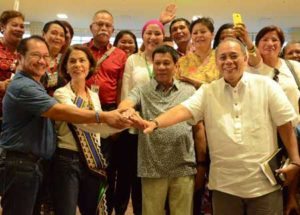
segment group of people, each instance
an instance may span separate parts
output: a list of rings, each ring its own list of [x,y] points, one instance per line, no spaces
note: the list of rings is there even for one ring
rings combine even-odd
[[[40,36],[35,35],[22,39],[24,32],[24,15],[17,11],[4,11],[0,17],[1,32],[3,36],[0,40],[0,98],[1,104],[0,171],[0,189],[3,214],[52,214],[76,214],[77,205],[81,214],[109,214],[124,215],[131,196],[134,215],[187,214],[200,215],[206,182],[210,191],[208,200],[212,205],[212,213],[217,215],[236,214],[288,214],[293,211],[299,213],[296,196],[298,189],[298,175],[300,164],[297,141],[294,128],[299,122],[300,72],[300,43],[291,41],[282,49],[285,41],[283,31],[277,26],[267,26],[259,31],[254,45],[244,24],[234,25],[230,23],[222,25],[215,34],[213,20],[207,17],[199,18],[191,22],[184,18],[175,18],[176,6],[172,4],[162,11],[159,18],[147,21],[142,29],[143,46],[139,48],[134,34],[128,30],[118,32],[112,45],[109,41],[114,31],[114,17],[108,10],[100,10],[95,13],[89,27],[93,37],[87,44],[70,45],[74,32],[69,22],[54,20],[46,23]],[[288,194],[283,205],[282,192],[279,185],[272,186],[260,168],[260,164],[278,148],[277,135],[281,139],[291,161],[288,166],[277,171],[285,174]],[[176,45],[176,50],[167,43],[164,24],[169,23],[169,35]]]

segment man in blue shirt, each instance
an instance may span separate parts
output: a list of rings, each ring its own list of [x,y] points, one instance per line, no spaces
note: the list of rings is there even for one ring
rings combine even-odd
[[[17,73],[9,86],[4,98],[3,113],[3,130],[0,141],[0,147],[4,149],[6,154],[5,162],[5,178],[3,184],[4,192],[1,202],[4,214],[29,215],[33,214],[36,199],[43,177],[43,168],[41,162],[42,160],[51,158],[55,150],[56,141],[56,137],[53,125],[51,120],[66,121],[72,123],[106,123],[112,126],[120,128],[128,126],[129,121],[122,116],[122,111],[98,112],[89,110],[85,110],[62,104],[57,103],[55,99],[49,96],[40,82],[41,77],[45,74],[50,59],[48,47],[44,39],[38,36],[32,36],[21,41],[18,48],[20,72]]]

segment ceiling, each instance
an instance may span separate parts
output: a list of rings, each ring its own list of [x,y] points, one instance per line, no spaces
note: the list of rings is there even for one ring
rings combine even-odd
[[[160,11],[171,1],[167,0],[102,0],[19,0],[19,10],[26,15],[26,21],[35,22],[45,22],[50,20],[57,19],[56,13],[66,13],[69,17],[67,20],[76,28],[88,28],[93,15],[97,10],[104,9],[108,10],[113,14],[115,21],[115,29],[130,29],[139,32],[145,22],[150,19],[159,17]],[[177,17],[184,17],[190,20],[193,15],[209,16],[213,18],[217,29],[221,24],[228,22],[232,22],[231,13],[236,12],[241,13],[244,22],[247,26],[250,32],[256,32],[265,25],[275,24],[281,27],[287,32],[292,28],[296,28],[300,27],[300,12],[299,0],[174,0],[171,2],[177,4]],[[15,0],[0,0],[0,13],[5,10],[13,8]]]

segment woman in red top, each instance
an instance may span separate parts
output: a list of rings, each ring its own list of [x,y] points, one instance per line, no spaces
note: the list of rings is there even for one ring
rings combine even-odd
[[[0,128],[1,130],[2,120],[2,100],[7,87],[11,79],[13,73],[15,73],[17,64],[17,56],[16,49],[19,43],[22,38],[25,31],[24,24],[25,19],[23,14],[17,11],[7,10],[2,13],[0,17],[0,26],[1,32],[3,36],[0,40],[0,106],[1,104],[0,111],[0,115],[1,119]]]
[[[63,87],[66,83],[66,82],[59,73],[58,70],[58,65],[60,61],[62,51],[63,51],[66,41],[66,34],[67,32],[65,27],[60,21],[56,20],[54,20],[46,23],[43,28],[43,36],[49,47],[49,53],[51,58],[49,66],[49,70],[47,71],[45,76],[43,77],[42,82],[49,95],[53,96],[54,91],[58,88]]]

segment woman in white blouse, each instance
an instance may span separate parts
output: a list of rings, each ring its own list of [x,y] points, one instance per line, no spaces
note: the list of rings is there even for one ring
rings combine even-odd
[[[53,163],[53,183],[54,205],[55,213],[62,215],[76,214],[76,208],[78,204],[81,214],[96,214],[98,202],[99,190],[103,181],[99,175],[92,171],[88,167],[83,155],[84,148],[81,144],[82,139],[92,139],[95,147],[98,152],[99,164],[96,169],[103,174],[106,166],[106,162],[100,151],[100,135],[105,136],[119,130],[110,127],[105,124],[92,124],[72,125],[65,122],[56,122],[57,136],[57,149],[54,156]],[[88,48],[80,45],[75,45],[68,48],[62,59],[60,67],[61,72],[69,83],[65,86],[56,90],[54,96],[58,102],[96,111],[101,111],[101,107],[98,95],[90,90],[86,85],[86,81],[93,73],[96,63]]]
[[[137,131],[131,129],[121,133],[118,143],[118,154],[117,159],[118,171],[115,201],[115,208],[116,214],[125,214],[130,197],[131,195],[134,214],[138,215],[141,214],[142,209],[141,198],[141,184],[140,180],[137,176],[137,144],[138,138]],[[142,30],[142,35],[144,47],[144,50],[138,53],[133,54],[129,56],[126,63],[122,81],[121,100],[125,99],[133,88],[139,84],[144,84],[149,82],[153,76],[153,71],[152,54],[156,47],[162,45],[164,36],[164,29],[162,24],[157,20],[151,20],[146,22]]]
[[[261,29],[258,33],[255,40],[255,44],[258,50],[258,54],[260,55],[261,59],[258,63],[253,61],[249,58],[248,64],[251,65],[250,71],[269,76],[280,85],[297,113],[299,113],[299,108],[298,103],[300,95],[296,79],[300,80],[300,63],[295,61],[290,60],[286,61],[280,57],[280,52],[285,40],[284,35],[282,29],[276,26],[272,25],[271,26],[267,26]],[[300,213],[296,198],[298,179],[289,186],[289,194],[286,200],[285,211],[286,214],[289,214],[291,210],[296,210]],[[295,76],[292,74],[294,69]]]
[[[139,84],[144,84],[150,81],[153,76],[153,71],[152,54],[156,47],[162,45],[164,36],[164,29],[162,24],[157,20],[149,20],[144,26],[142,30],[142,35],[144,47],[144,51],[134,54],[128,57],[125,67],[122,84],[121,96],[121,100],[125,99],[132,88]]]
[[[253,72],[257,72],[260,74],[266,75],[278,82],[284,91],[294,108],[297,113],[299,113],[298,101],[300,96],[297,84],[295,78],[292,73],[291,68],[289,68],[288,63],[284,59],[280,58],[280,52],[285,40],[283,31],[279,27],[270,25],[272,26],[267,26],[261,29],[258,33],[255,40],[255,44],[262,59],[259,63],[254,63],[250,61],[251,59],[249,58],[249,65],[251,65],[250,70]],[[295,61],[289,61],[291,65],[295,72],[297,78],[300,79],[300,63]]]

